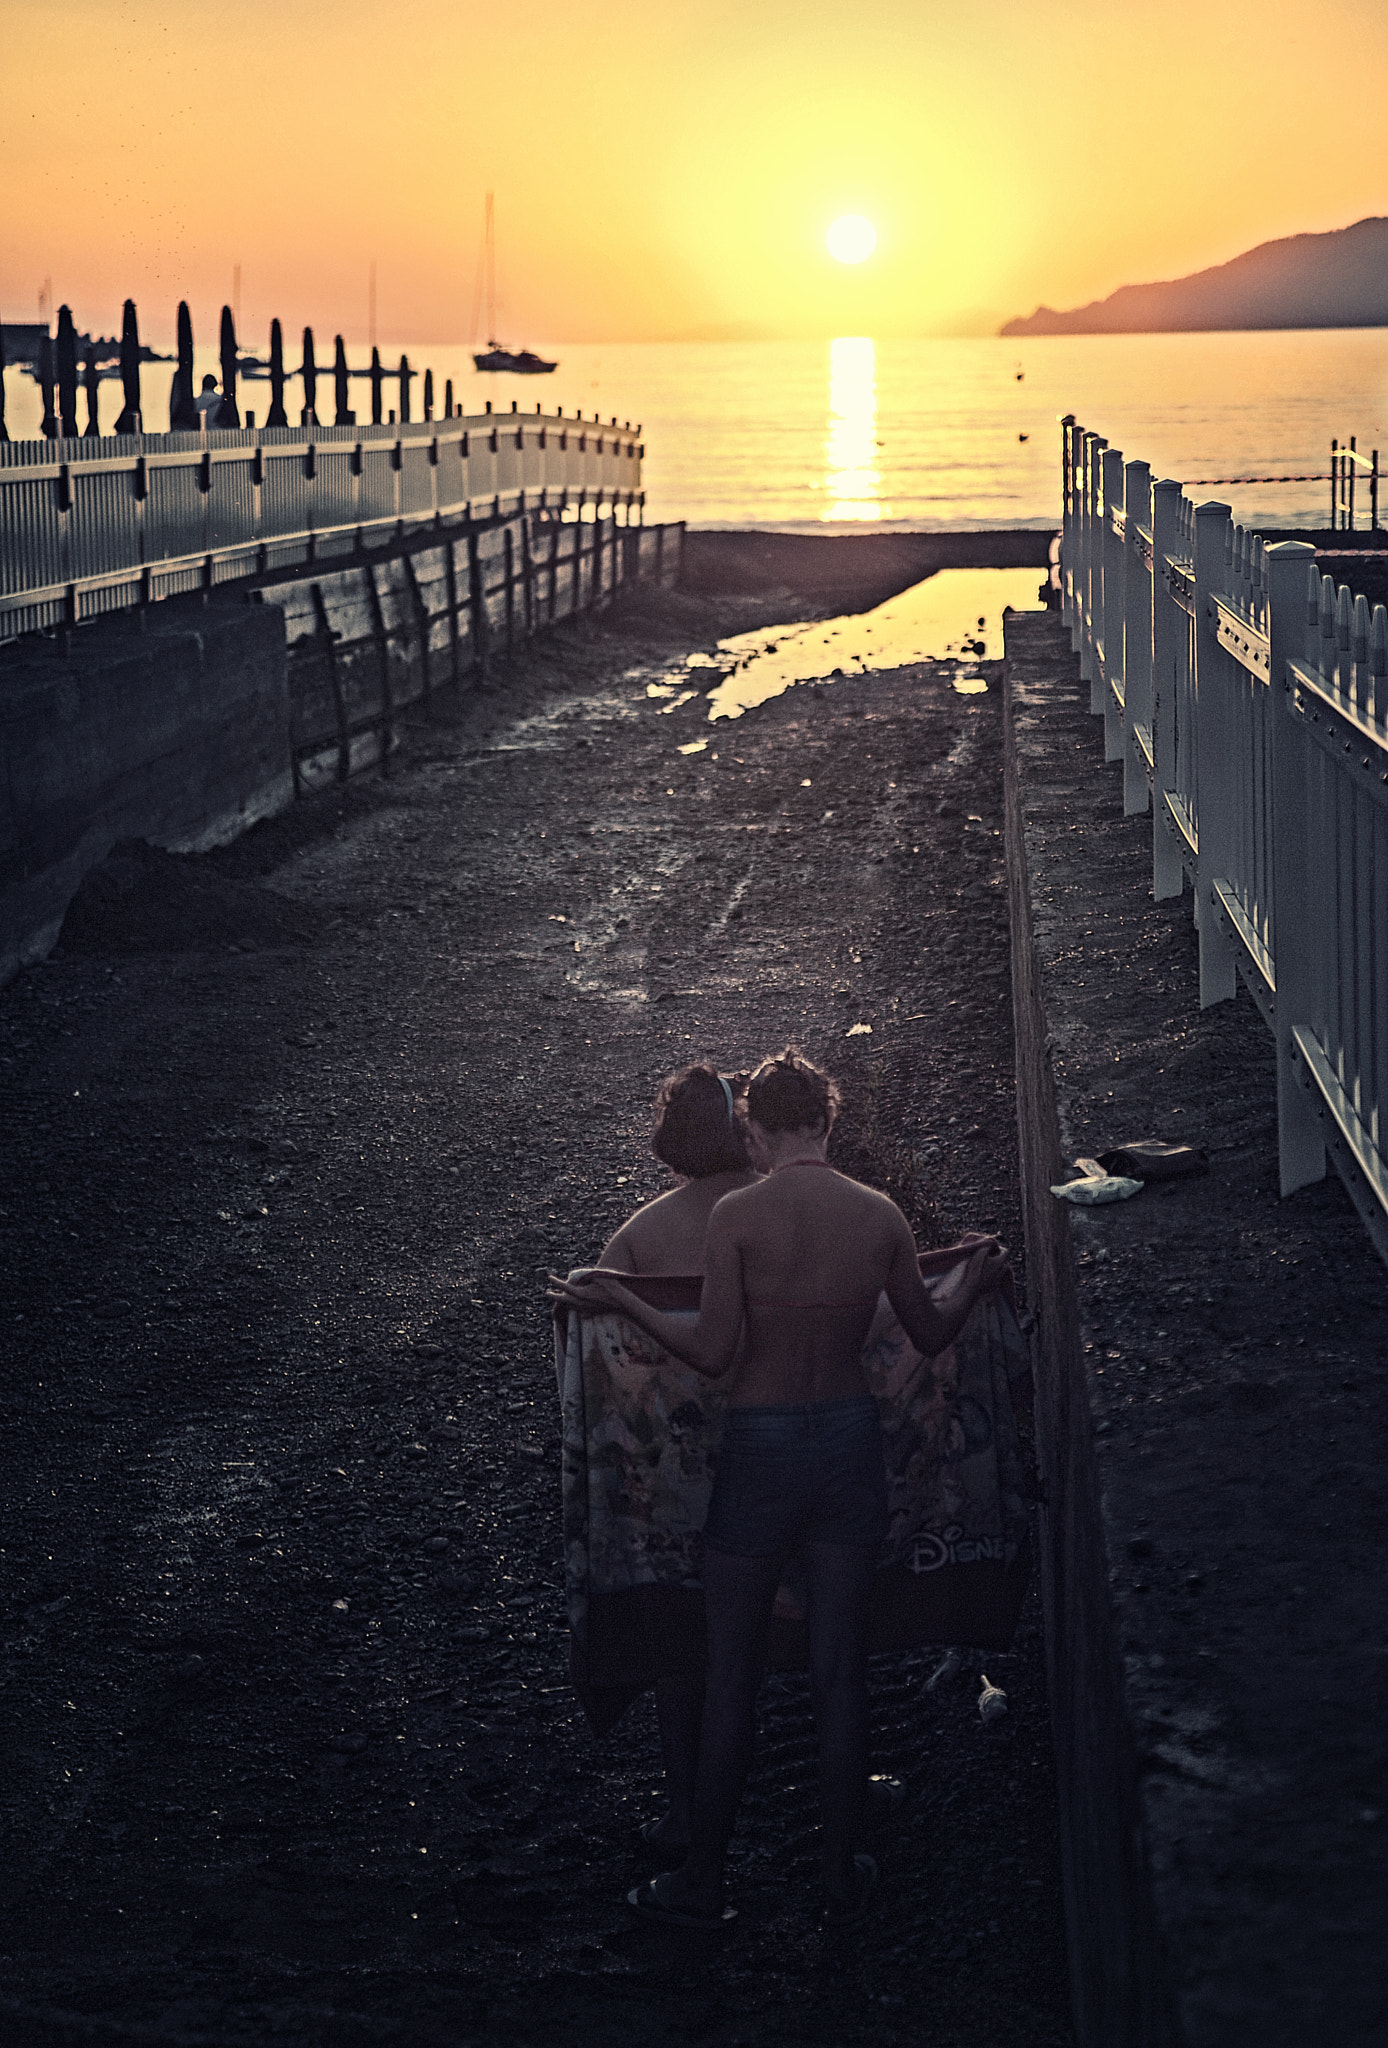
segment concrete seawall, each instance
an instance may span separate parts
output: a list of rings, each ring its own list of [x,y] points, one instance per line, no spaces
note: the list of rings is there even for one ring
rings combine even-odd
[[[134,617],[124,614],[74,635],[70,651],[37,635],[18,643],[0,658],[0,982],[50,950],[81,878],[119,841],[140,838],[174,851],[200,851],[228,841],[293,800],[285,628],[277,609],[175,600]]]
[[[436,689],[486,679],[489,661],[548,624],[602,607],[633,580],[673,582],[679,565],[678,529],[550,525],[534,540],[519,516],[346,560],[332,556],[310,571],[229,589],[206,602],[197,594],[110,616],[57,639],[31,634],[0,651],[0,984],[51,950],[81,879],[121,841],[140,840],[173,852],[197,852],[225,843],[293,801],[296,791],[357,772],[389,756],[400,714]]]

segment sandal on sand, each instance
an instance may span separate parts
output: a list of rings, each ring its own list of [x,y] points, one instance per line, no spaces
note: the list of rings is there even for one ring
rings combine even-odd
[[[830,1898],[823,1908],[822,1924],[826,1931],[835,1931],[858,1924],[866,1917],[869,1902],[878,1880],[878,1868],[874,1858],[860,1853],[854,1857],[854,1869],[857,1882],[854,1894],[846,1901]]]
[[[736,1917],[737,1909],[727,1905],[714,1914],[688,1912],[664,1903],[656,1890],[657,1880],[653,1879],[632,1889],[627,1896],[627,1903],[639,1916],[651,1922],[686,1929],[705,1931],[719,1931]]]

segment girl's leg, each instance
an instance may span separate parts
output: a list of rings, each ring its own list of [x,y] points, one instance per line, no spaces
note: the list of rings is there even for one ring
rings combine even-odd
[[[756,1699],[762,1673],[770,1618],[780,1575],[779,1558],[743,1558],[708,1547],[705,1552],[704,1581],[708,1628],[708,1663],[693,1805],[690,1854],[682,1870],[658,1881],[660,1896],[670,1904],[684,1904],[697,1911],[716,1912],[722,1905],[723,1864],[753,1749]]]
[[[659,1678],[654,1689],[669,1808],[658,1826],[647,1837],[656,1847],[665,1844],[679,1850],[687,1847],[690,1839],[691,1815],[704,1697],[704,1678],[681,1675]]]
[[[875,1551],[812,1541],[802,1551],[807,1566],[812,1698],[820,1751],[822,1864],[825,1887],[833,1897],[847,1900],[854,1892],[853,1859],[859,1836],[869,1768],[866,1663],[867,1620],[876,1561]]]

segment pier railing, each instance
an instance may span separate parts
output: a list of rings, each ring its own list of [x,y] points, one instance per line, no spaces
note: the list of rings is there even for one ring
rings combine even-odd
[[[0,640],[289,566],[331,560],[426,528],[538,509],[640,516],[642,444],[630,429],[593,420],[511,412],[371,426],[312,426],[0,443]]]
[[[1177,896],[1187,875],[1193,887],[1202,1006],[1233,995],[1240,974],[1276,1038],[1280,1181],[1284,1195],[1323,1176],[1329,1150],[1384,1259],[1388,1262],[1388,611],[1318,572],[1314,547],[1294,541],[1266,546],[1219,502],[1194,504],[1176,481],[1152,480],[1149,471],[1070,419],[1063,423],[1062,605],[1095,713],[1104,716],[1107,759],[1123,764],[1125,810],[1153,813],[1153,896]]]

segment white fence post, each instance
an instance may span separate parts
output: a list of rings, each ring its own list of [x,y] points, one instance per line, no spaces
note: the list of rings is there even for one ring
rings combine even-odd
[[[1218,642],[1212,598],[1223,590],[1231,508],[1218,502],[1206,502],[1195,510],[1195,548],[1194,693],[1197,709],[1198,809],[1197,894],[1200,938],[1199,955],[1200,1001],[1202,1009],[1234,995],[1237,984],[1234,950],[1222,920],[1212,884],[1228,876],[1237,799],[1234,721],[1225,667],[1228,659]]]
[[[1073,415],[1066,415],[1062,421],[1062,524],[1061,569],[1062,619],[1070,630],[1072,649],[1075,645],[1075,584],[1078,547],[1076,530],[1075,465],[1076,423]]]
[[[1303,732],[1287,663],[1297,658],[1319,664],[1320,586],[1314,570],[1315,547],[1299,542],[1281,542],[1268,547],[1274,824],[1272,845],[1274,926],[1271,942],[1276,978],[1277,1102],[1281,1193],[1285,1196],[1325,1175],[1325,1148],[1312,1097],[1298,1080],[1292,1030],[1311,1016],[1314,1002],[1310,872],[1318,851],[1309,844],[1307,796],[1310,743]]]
[[[1138,739],[1142,733],[1150,750],[1154,564],[1149,560],[1142,527],[1150,524],[1151,479],[1147,463],[1136,461],[1126,464],[1124,485],[1126,523],[1125,546],[1123,666],[1125,690],[1124,717],[1124,814],[1145,812],[1149,797],[1149,756]]]
[[[1102,676],[1096,647],[1102,638],[1102,571],[1101,526],[1102,510],[1101,455],[1107,444],[1102,437],[1087,432],[1084,437],[1084,456],[1085,621],[1080,653],[1082,679],[1090,684],[1090,709],[1092,713],[1102,712]]]
[[[1126,549],[1123,540],[1115,530],[1115,514],[1124,514],[1125,473],[1122,452],[1108,447],[1103,452],[1101,469],[1103,516],[1101,532],[1104,594],[1102,658],[1100,663],[1106,762],[1122,759],[1125,680],[1124,655]]]
[[[1153,748],[1153,896],[1158,902],[1182,894],[1183,866],[1177,836],[1164,794],[1176,787],[1176,675],[1178,638],[1187,631],[1186,617],[1171,597],[1167,577],[1167,561],[1177,548],[1181,486],[1173,480],[1161,480],[1152,485],[1152,603],[1153,607],[1151,713]]]

